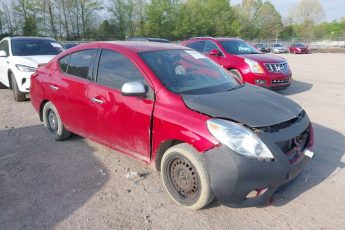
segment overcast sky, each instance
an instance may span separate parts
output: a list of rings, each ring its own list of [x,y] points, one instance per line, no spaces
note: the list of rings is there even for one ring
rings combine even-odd
[[[341,17],[345,17],[345,0],[320,0],[326,14],[326,16],[325,20],[330,21],[334,20],[335,19],[340,19]],[[295,5],[300,1],[298,0],[270,0],[270,1],[276,8],[281,14],[284,18],[286,16],[291,6]],[[242,2],[242,0],[232,0],[230,1],[232,5],[237,4]]]

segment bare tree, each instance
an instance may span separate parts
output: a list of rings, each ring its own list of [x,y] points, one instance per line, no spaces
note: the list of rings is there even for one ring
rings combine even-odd
[[[323,19],[325,16],[325,12],[319,0],[300,0],[298,4],[295,6],[290,7],[289,16],[290,17],[292,22],[296,23],[305,24],[311,25],[316,23]]]

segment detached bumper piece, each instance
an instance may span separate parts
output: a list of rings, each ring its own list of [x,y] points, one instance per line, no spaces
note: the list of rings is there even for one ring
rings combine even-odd
[[[313,131],[309,119],[303,111],[300,117],[296,118],[293,122],[281,125],[278,130],[276,125],[274,129],[258,129],[257,133],[271,151],[275,158],[274,160],[268,161],[250,158],[239,155],[226,146],[220,146],[210,150],[205,153],[207,163],[213,191],[219,202],[227,206],[234,207],[246,207],[263,206],[268,205],[274,192],[280,187],[288,183],[298,176],[310,159],[305,153],[309,147],[313,144]]]

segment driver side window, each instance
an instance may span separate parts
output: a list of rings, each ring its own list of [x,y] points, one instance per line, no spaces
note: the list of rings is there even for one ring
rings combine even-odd
[[[205,44],[204,48],[203,53],[207,54],[211,52],[209,51],[215,50],[219,50],[217,51],[221,53],[220,49],[218,47],[214,42],[210,41],[206,41]]]

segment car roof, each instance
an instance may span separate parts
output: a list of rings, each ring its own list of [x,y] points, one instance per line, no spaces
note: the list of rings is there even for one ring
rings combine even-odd
[[[241,41],[243,40],[239,38],[229,37],[195,37],[188,40],[209,40],[224,41],[230,41],[234,40]]]
[[[125,40],[127,41],[145,41],[158,42],[162,42],[169,43],[170,41],[166,39],[161,38],[147,37],[130,37]]]
[[[16,40],[29,39],[44,40],[55,40],[54,38],[48,37],[29,37],[31,36],[26,37],[22,36],[17,36],[19,37],[6,37],[12,40]]]
[[[78,46],[80,47],[84,47],[90,45],[95,45],[100,44],[98,45],[104,44],[109,45],[114,45],[114,47],[118,47],[119,46],[127,49],[137,53],[142,52],[150,51],[163,50],[189,49],[189,48],[182,46],[169,43],[154,42],[140,41],[107,41],[103,42],[96,42],[90,43],[83,45]]]

